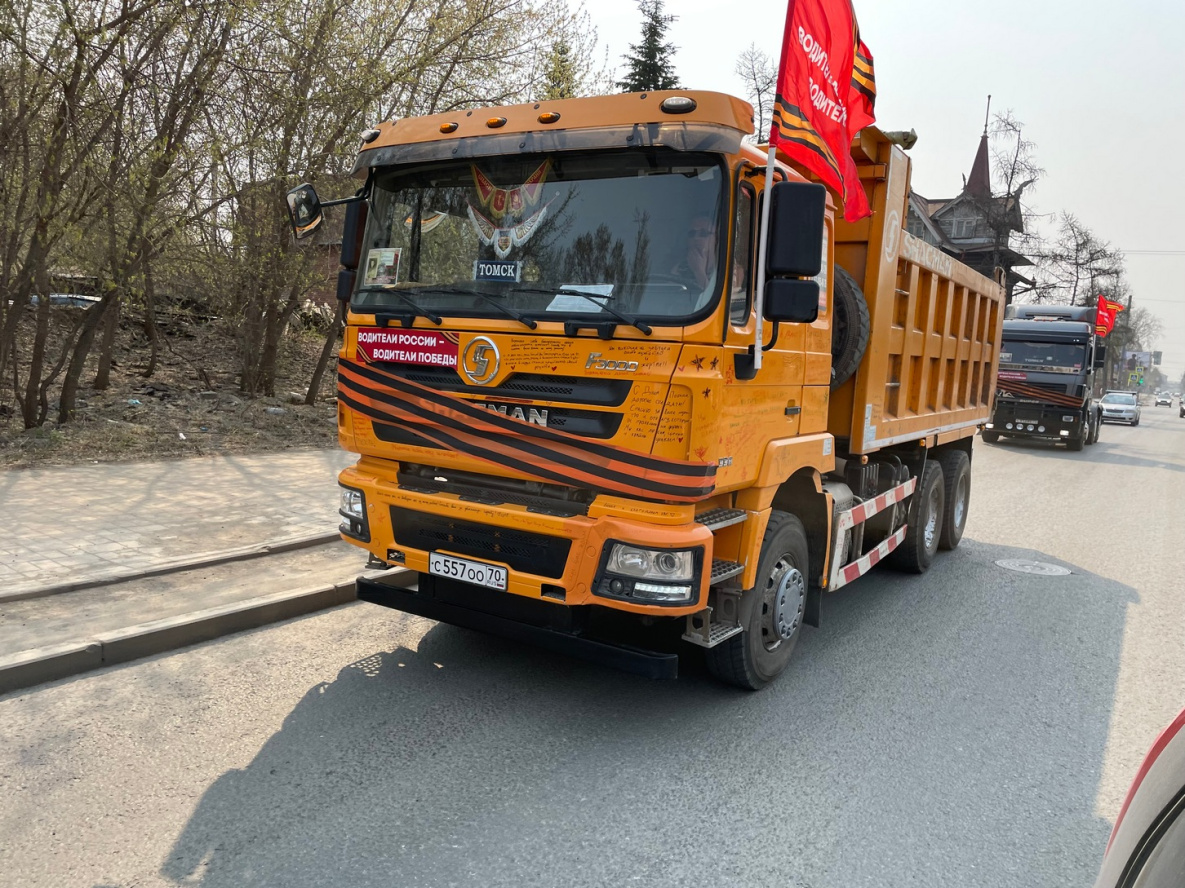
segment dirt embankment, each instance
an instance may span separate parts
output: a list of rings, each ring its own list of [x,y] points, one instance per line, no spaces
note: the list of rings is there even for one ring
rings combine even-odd
[[[146,335],[137,327],[125,324],[118,332],[109,387],[101,392],[93,388],[97,361],[95,354],[83,375],[76,420],[63,425],[56,424],[56,387],[49,392],[49,423],[26,431],[9,382],[0,392],[0,467],[67,465],[90,462],[164,458],[336,446],[336,408],[332,362],[324,377],[316,405],[302,403],[324,340],[322,329],[290,329],[278,366],[277,397],[253,398],[239,392],[234,330],[219,320],[181,320],[170,323],[153,376],[144,377],[150,351]],[[68,308],[54,308],[51,357],[73,318]]]

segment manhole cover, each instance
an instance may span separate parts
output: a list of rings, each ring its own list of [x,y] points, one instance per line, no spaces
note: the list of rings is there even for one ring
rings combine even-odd
[[[1066,576],[1072,574],[1070,570],[1054,564],[1021,559],[1002,559],[995,562],[1000,567],[1013,571],[1042,576]]]

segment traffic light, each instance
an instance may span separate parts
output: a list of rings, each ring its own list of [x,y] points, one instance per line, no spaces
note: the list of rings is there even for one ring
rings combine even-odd
[[[1145,385],[1144,384],[1144,378],[1143,374],[1140,374],[1138,378],[1138,384],[1141,386]]]

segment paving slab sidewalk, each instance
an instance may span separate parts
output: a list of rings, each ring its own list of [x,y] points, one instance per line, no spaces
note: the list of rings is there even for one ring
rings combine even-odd
[[[335,449],[138,462],[6,470],[0,475],[0,602],[68,584],[103,582],[140,575],[163,566],[287,544],[335,533],[338,524],[336,475],[357,456]]]

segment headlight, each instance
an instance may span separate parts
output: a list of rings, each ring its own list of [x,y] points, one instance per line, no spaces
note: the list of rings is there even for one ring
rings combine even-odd
[[[365,508],[365,499],[362,491],[342,486],[340,490],[340,498],[339,513],[343,519],[339,527],[339,532],[365,542],[369,542],[369,528]]]
[[[362,492],[351,488],[342,487],[340,491],[340,499],[339,512],[345,517],[360,520],[364,519],[364,502]]]
[[[622,543],[610,542],[607,556],[594,584],[594,595],[642,603],[679,605],[693,602],[697,594],[704,555],[703,547],[679,550],[643,548]]]
[[[616,542],[611,550],[606,570],[611,573],[643,579],[674,581],[691,581],[694,568],[693,552],[689,550],[680,551],[643,549]]]

